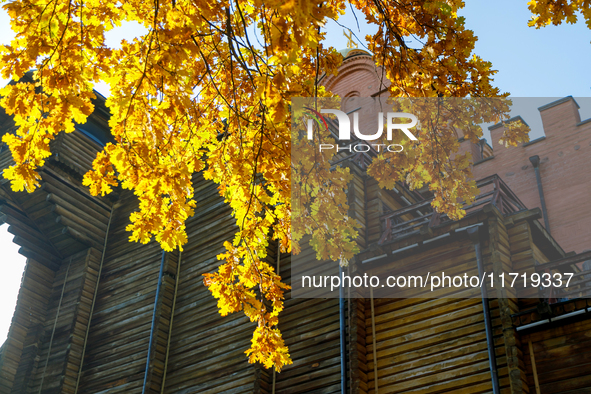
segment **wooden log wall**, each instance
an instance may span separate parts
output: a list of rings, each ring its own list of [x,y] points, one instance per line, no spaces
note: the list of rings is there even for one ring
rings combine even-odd
[[[348,351],[349,360],[348,379],[350,386],[350,392],[356,394],[367,394],[369,389],[368,384],[368,361],[367,344],[368,326],[366,326],[366,303],[364,298],[350,298],[348,301],[349,308],[348,315],[348,335],[349,353]],[[368,329],[371,330],[371,324]]]
[[[526,393],[530,391],[526,381],[521,344],[512,323],[511,315],[519,311],[518,303],[515,292],[511,287],[507,286],[502,288],[497,287],[490,295],[497,298],[489,300],[493,324],[495,350],[499,372],[499,380],[502,393]],[[510,272],[515,272],[512,259],[510,236],[504,223],[503,215],[493,206],[488,206],[489,216],[487,220],[488,233],[486,249],[483,253],[489,272],[493,272],[497,278],[503,273],[508,277]]]
[[[6,191],[8,197],[17,198],[24,207],[16,213],[7,205],[4,210],[13,216],[23,213],[22,221],[37,232],[38,238],[19,241],[29,256],[40,255],[58,276],[52,283],[51,302],[47,316],[57,311],[55,295],[64,280],[67,255],[92,251],[94,285],[77,284],[85,297],[83,303],[71,280],[82,281],[79,262],[71,266],[60,310],[67,306],[67,312],[59,317],[48,365],[44,375],[39,364],[49,352],[48,326],[53,330],[54,317],[43,320],[43,328],[29,335],[28,342],[40,349],[29,358],[38,361],[18,364],[23,372],[19,375],[34,390],[38,390],[43,379],[43,391],[74,392],[82,349],[85,354],[78,392],[138,392],[142,390],[161,254],[160,246],[129,243],[126,229],[130,212],[138,206],[130,195],[122,194],[112,220],[88,338],[84,347],[86,327],[76,322],[83,319],[87,324],[98,270],[95,253],[107,235],[110,207],[88,195],[80,185],[80,177],[86,169],[64,165],[68,159],[65,155],[44,171],[42,189],[31,195],[15,195]],[[164,392],[245,393],[271,393],[272,372],[247,363],[244,351],[249,347],[254,325],[240,313],[222,318],[217,311],[216,302],[204,286],[202,273],[215,271],[220,263],[216,257],[223,249],[223,241],[232,239],[236,229],[229,208],[219,195],[215,185],[198,175],[195,180],[196,194],[199,205],[197,214],[187,222],[190,241],[181,257],[181,274],[175,301],[176,263],[167,260],[156,316],[155,345],[152,350],[148,372],[148,392],[160,392],[164,381]],[[276,376],[276,392],[340,391],[340,370],[338,312],[338,300],[288,300],[286,304],[284,334],[296,363]],[[289,280],[289,256],[284,255],[283,275]],[[3,349],[3,360],[8,360],[13,348],[7,343]],[[72,309],[75,299],[79,300],[76,317]],[[311,316],[308,307],[314,305],[319,310]],[[171,313],[175,313],[171,331],[169,325]],[[52,249],[56,257],[45,252]],[[39,243],[39,239],[46,239],[46,244]]]
[[[366,183],[369,179],[357,165],[350,165],[349,167],[353,177],[348,186],[347,193],[349,209],[348,212],[349,217],[356,220],[359,225],[358,232],[358,236],[355,241],[358,243],[359,249],[363,249],[367,247],[367,208],[368,210],[367,204]]]
[[[286,292],[285,309],[280,316],[280,327],[286,344],[289,348],[293,364],[285,367],[281,372],[276,375],[276,393],[286,394],[307,393],[340,393],[341,388],[340,379],[340,342],[339,319],[339,299],[305,298],[291,298],[291,292]],[[281,276],[286,284],[291,284],[291,256],[283,255],[281,261]]]
[[[542,264],[550,261],[548,257],[543,253],[535,242],[532,233],[531,218],[527,215],[523,215],[522,219],[516,218],[510,221],[507,226],[511,243],[511,256],[513,264],[513,272],[524,272],[528,275],[535,273],[535,264]],[[519,307],[520,310],[526,310],[535,307],[539,302],[539,293],[537,288],[528,287],[527,289],[521,289],[517,292]]]
[[[80,366],[83,342],[87,326],[93,290],[96,285],[98,267],[100,263],[100,252],[89,248],[86,252],[82,252],[68,258],[56,273],[48,303],[45,320],[43,327],[43,339],[27,383],[27,389],[22,392],[33,393],[73,393]]]
[[[275,393],[295,394],[300,393],[341,393],[341,369],[339,307],[339,299],[309,298],[291,298],[291,292],[286,292],[285,310],[280,314],[280,327],[286,344],[289,348],[293,363],[275,375]],[[346,329],[347,392],[356,393],[367,393],[366,379],[365,340],[365,322],[362,317],[365,305],[363,300],[356,299],[354,294],[349,294],[350,299],[346,301]],[[357,220],[360,225],[357,241],[362,250],[367,244],[367,222],[366,179],[356,166],[349,166],[353,177],[348,189],[349,216]],[[280,261],[280,274],[285,282],[291,285],[291,256],[283,254]],[[354,260],[345,271],[350,275],[357,273],[358,265]],[[313,275],[316,269],[327,275],[327,267],[313,267],[307,274]],[[272,372],[268,383],[272,387]]]
[[[526,221],[522,221],[508,228],[511,241],[511,249],[512,259],[516,272],[526,272],[530,274],[534,272],[533,270],[536,258],[533,251],[534,247],[529,223]],[[539,301],[536,297],[537,289],[530,289],[526,292],[520,290],[519,308],[525,310],[534,307]],[[541,263],[548,262],[544,258],[538,262]]]
[[[346,289],[347,303],[347,371],[348,391],[352,393],[366,394],[368,390],[367,381],[366,333],[365,316],[365,295],[354,289]],[[359,230],[359,235],[356,240],[360,250],[368,248],[370,240],[370,228],[375,228],[375,224],[379,221],[379,214],[384,213],[381,208],[382,198],[375,186],[375,180],[367,175],[357,167],[352,167],[354,177],[348,188],[349,200],[349,215],[359,221],[362,226]],[[345,271],[348,276],[360,275],[362,270],[361,263],[354,258]],[[374,189],[370,191],[367,186],[373,181]]]
[[[492,391],[482,304],[478,298],[460,299],[443,299],[374,299],[376,334],[378,382],[379,393],[431,393],[456,391],[460,392],[479,393]],[[373,351],[373,335],[370,330],[367,340],[368,372],[369,393],[375,393]],[[366,313],[366,324],[371,325],[371,315]]]
[[[163,273],[161,287],[155,307],[155,313],[152,318],[154,326],[153,342],[151,347],[148,348],[149,354],[149,363],[145,380],[145,393],[160,393],[163,388],[165,378],[168,353],[168,345],[171,334],[170,325],[173,305],[175,294],[177,269],[179,254],[175,251],[164,255]]]
[[[536,332],[524,335],[521,339],[524,346],[524,358],[527,370],[527,379],[532,393],[551,394],[560,393],[567,394],[591,393],[591,319],[586,319],[561,326],[542,329]],[[534,366],[537,379],[534,379]]]
[[[37,356],[37,349],[42,341],[47,310],[55,274],[53,270],[33,259],[28,259],[23,275],[16,306],[8,336],[3,346],[2,356],[0,360],[0,393],[24,393]]]
[[[123,196],[121,205],[116,209],[110,230],[109,240],[90,329],[79,392],[84,393],[100,392],[106,390],[113,393],[124,392],[140,392],[143,385],[149,338],[161,260],[161,250],[158,244],[153,242],[147,245],[128,242],[129,233],[125,229],[129,221],[129,215],[137,206],[137,202],[128,196]]]
[[[438,301],[436,300],[374,300],[378,364],[378,386],[382,392],[398,392],[412,389],[418,392],[436,392],[439,387],[447,387],[444,383],[446,378],[434,377],[431,381],[416,379],[413,368],[423,368],[425,374],[430,375],[440,367],[439,363],[430,366],[417,361],[409,368],[408,375],[400,374],[403,370],[396,372],[381,371],[381,366],[392,365],[395,358],[388,358],[386,362],[380,365],[380,355],[405,353],[404,348],[420,328],[413,327],[406,333],[407,318],[403,307],[393,306],[407,302],[412,304],[407,313],[411,315],[422,310],[420,305]],[[536,258],[543,261],[547,259],[528,234],[528,220],[535,220],[535,212],[525,212],[506,219],[502,216],[494,206],[488,206],[484,211],[488,218],[484,220],[488,234],[482,245],[483,258],[486,272],[493,272],[497,275],[523,269],[524,260]],[[520,304],[513,289],[505,288],[501,294],[490,293],[491,297],[499,297],[488,300],[493,326],[495,349],[501,392],[521,393],[530,391],[525,372],[523,345],[512,324],[511,315],[520,310]],[[451,241],[432,250],[400,257],[396,264],[372,270],[373,274],[383,274],[397,266],[409,268],[397,269],[397,274],[412,272],[413,267],[424,265],[429,258],[436,259],[439,267],[448,267],[451,275],[458,268],[463,272],[471,265],[475,267],[473,248],[469,243],[464,246]],[[373,342],[374,338],[371,332],[371,320],[370,301],[365,305],[367,333],[368,385],[370,390],[374,387]],[[440,313],[436,308],[424,312],[424,319],[437,318],[448,313],[445,309]],[[390,328],[386,325],[380,325],[380,319],[391,319],[392,341],[387,332]],[[440,324],[439,330],[434,331],[441,335],[446,334],[446,328],[439,323],[426,323],[428,328]],[[455,313],[459,300],[449,300],[445,306]],[[381,318],[384,308],[392,308],[393,312],[400,310],[399,315],[391,314]],[[482,317],[482,305],[474,303],[473,306]],[[463,369],[451,366],[456,371],[449,376],[458,376],[457,372]],[[538,303],[537,299],[526,301],[527,305]],[[380,338],[389,338],[385,343],[380,343]],[[395,345],[397,339],[402,348],[398,349]],[[421,241],[413,238],[406,243]],[[403,384],[400,380],[408,379],[408,384]],[[473,373],[460,373],[467,377]],[[442,346],[441,342],[437,342],[436,348]],[[481,322],[481,334],[485,332]],[[391,388],[392,381],[398,383]],[[533,268],[533,260],[528,262]],[[512,263],[514,254],[516,263]],[[452,259],[448,265],[447,258]],[[425,335],[419,337],[424,340]]]
[[[90,246],[102,252],[112,204],[109,200],[91,196],[86,188],[81,185],[81,178],[87,169],[80,167],[78,172],[56,160],[60,152],[55,152],[41,172],[41,186],[33,193],[15,193],[11,191],[8,182],[2,186],[5,200],[12,202],[0,205],[0,211],[10,217],[19,226],[13,226],[15,242],[23,247],[21,253],[27,257],[34,258],[57,270],[63,258],[85,250]],[[78,131],[62,137],[59,147],[73,150],[84,153],[87,162],[92,161],[91,147],[95,153],[101,146],[91,141],[86,143],[86,151],[72,143],[84,137]],[[11,165],[10,152],[6,150],[0,153],[0,165]]]
[[[591,329],[591,320],[587,319],[560,325],[549,325],[540,327],[528,333],[516,336],[516,344],[518,345],[520,366],[522,364],[523,378],[529,388],[529,392],[538,394],[591,392],[591,359],[588,355],[591,349],[590,333]],[[515,271],[524,271],[530,274],[534,272],[533,268],[536,263],[544,263],[551,261],[541,247],[547,250],[552,245],[544,244],[544,239],[535,239],[532,227],[536,218],[524,213],[519,217],[509,220],[508,230],[511,246],[512,259]],[[529,293],[521,292],[520,296],[529,297],[519,299],[519,310],[526,310],[537,307],[539,301],[537,289],[530,289]],[[564,251],[555,248],[554,255],[564,255]]]
[[[457,295],[465,298],[413,299],[373,299],[375,313],[372,321],[371,300],[367,300],[365,306],[365,323],[367,335],[367,383],[369,393],[375,393],[374,354],[373,342],[375,334],[376,348],[378,393],[431,393],[452,391],[476,393],[488,392],[492,390],[482,303],[475,293],[479,289],[468,289]],[[433,258],[446,267],[448,259],[453,266],[467,262],[476,267],[476,260],[472,243],[465,239],[400,260],[397,264],[405,265],[405,261],[426,261]],[[371,329],[375,324],[375,333]]]
[[[80,366],[83,341],[87,329],[91,305],[104,243],[110,209],[105,202],[91,196],[79,185],[81,175],[59,165],[56,161],[51,160],[41,172],[41,187],[31,194],[12,192],[6,182],[0,188],[0,217],[10,225],[8,231],[15,235],[13,241],[21,247],[19,252],[28,258],[13,321],[0,364],[17,366],[12,375],[5,375],[5,386],[0,392],[26,393],[31,392],[73,392],[76,378]],[[5,165],[11,165],[10,152],[5,151],[0,154],[0,161]],[[32,316],[28,325],[20,323],[22,313]],[[20,354],[13,352],[13,344],[21,348]],[[39,310],[33,313],[31,303]],[[47,369],[44,360],[48,360]]]
[[[224,317],[219,314],[216,301],[203,283],[203,273],[214,272],[221,263],[215,256],[224,251],[223,242],[232,239],[236,231],[235,221],[228,206],[223,200],[214,184],[206,180],[199,174],[194,179],[195,195],[198,205],[195,216],[188,221],[187,230],[189,241],[182,253],[181,272],[173,324],[168,367],[165,384],[167,393],[255,393],[255,366],[248,363],[244,352],[249,348],[254,326],[241,312]]]
[[[548,251],[552,251],[554,256],[564,256],[564,252],[558,246],[546,243],[544,239],[534,237],[534,227],[539,216],[532,211],[528,211],[509,218],[505,220],[510,242],[511,258],[513,265],[513,272],[524,272],[529,275],[535,272],[535,264],[541,264],[551,261],[541,247]],[[548,388],[541,388],[533,378],[531,349],[535,355],[535,348],[542,349],[546,346],[543,342],[531,347],[538,338],[553,338],[551,343],[564,343],[564,337],[572,330],[566,327],[572,327],[575,332],[580,325],[567,325],[564,329],[547,330],[544,334],[520,335],[512,328],[504,330],[505,334],[512,332],[515,338],[514,350],[515,354],[514,359],[518,364],[523,387],[527,387],[530,393],[558,392],[560,385],[555,385],[553,389],[549,388],[552,383],[561,380],[550,378],[553,374],[544,369],[553,364],[560,365],[560,360],[542,360],[542,370],[544,382],[550,382]],[[530,288],[518,291],[519,299],[512,299],[510,313],[514,314],[520,311],[529,310],[539,305],[542,300],[537,288]],[[575,359],[579,358],[578,351],[571,347],[562,350],[571,353],[567,356]],[[571,377],[576,381],[578,375],[584,381],[589,374],[574,373]],[[511,326],[507,322],[504,326]],[[581,387],[586,387],[583,382]],[[584,364],[584,356],[582,360]],[[568,375],[565,379],[569,379]]]

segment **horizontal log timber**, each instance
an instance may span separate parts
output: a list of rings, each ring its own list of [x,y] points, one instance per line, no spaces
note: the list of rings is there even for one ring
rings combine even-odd
[[[56,223],[61,225],[65,227],[69,227],[76,230],[78,233],[82,234],[87,238],[92,241],[97,245],[101,245],[104,241],[106,233],[95,228],[90,227],[83,222],[79,220],[72,220],[69,215],[58,215],[55,220]]]
[[[66,216],[70,219],[81,223],[82,224],[87,223],[91,226],[93,226],[101,231],[106,231],[107,227],[103,217],[97,217],[95,212],[88,213],[88,209],[86,205],[85,208],[81,209],[77,206],[69,203],[66,200],[62,199],[54,194],[48,194],[46,200],[54,205],[54,212],[59,215]]]
[[[103,216],[108,219],[110,212],[109,204],[103,201],[98,197],[91,196],[87,188],[81,185],[79,180],[68,176],[57,169],[45,167],[41,172],[42,178],[45,186],[41,186],[50,193],[53,193],[80,207],[86,205],[91,207],[94,212]]]
[[[74,239],[84,244],[97,248],[97,249],[101,247],[101,244],[88,235],[81,232],[70,226],[65,226],[62,231],[62,234],[71,236]]]
[[[591,260],[591,250],[585,252],[562,258],[563,259],[556,260],[535,266],[537,272],[555,269],[565,273],[568,269],[572,271],[573,267],[572,266],[576,264],[581,263],[584,261]]]

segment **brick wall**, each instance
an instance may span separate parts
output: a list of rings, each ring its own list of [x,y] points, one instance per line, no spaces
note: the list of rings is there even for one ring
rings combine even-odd
[[[344,60],[339,70],[338,75],[327,75],[320,81],[325,87],[343,98],[356,97],[362,97],[387,96],[386,88],[391,84],[384,74],[382,74],[381,68],[376,68],[375,64],[371,56],[365,52],[360,50],[352,50]]]
[[[529,143],[507,148],[498,144],[503,132],[503,126],[491,128],[492,145],[483,144],[483,155],[481,155],[481,146],[465,140],[461,144],[461,152],[470,151],[475,162],[473,172],[476,180],[496,173],[502,178],[528,208],[541,207],[535,173],[529,157],[536,155],[540,157],[540,173],[547,208],[550,232],[554,238],[567,251],[581,252],[591,248],[591,119],[581,121],[576,101],[570,97],[562,99],[548,104],[540,108],[545,136]],[[329,89],[344,99],[343,109],[347,111],[352,108],[346,108],[349,98],[356,97],[387,96],[388,81],[382,77],[381,69],[375,67],[370,55],[357,51],[346,57],[338,75],[325,76],[321,82]]]
[[[540,157],[540,173],[548,214],[549,226],[552,236],[567,252],[574,251],[578,253],[591,248],[591,119],[581,122],[576,101],[571,96],[540,107],[545,136],[537,140],[515,147],[506,148],[498,143],[503,133],[503,126],[492,127],[491,132],[493,155],[490,159],[474,164],[473,171],[475,178],[479,179],[495,173],[499,174],[502,178],[528,208],[541,207],[535,172],[529,157],[536,155]],[[467,141],[462,144],[471,144]]]

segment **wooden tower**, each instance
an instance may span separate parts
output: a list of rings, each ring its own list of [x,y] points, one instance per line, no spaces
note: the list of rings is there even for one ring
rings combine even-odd
[[[450,267],[477,273],[479,267],[496,274],[529,268],[527,272],[575,272],[576,285],[569,294],[546,294],[532,287],[531,294],[521,294],[507,287],[483,302],[478,289],[463,290],[465,298],[446,298],[444,293],[434,298],[352,298],[345,303],[346,352],[340,353],[339,300],[287,297],[280,327],[295,363],[277,374],[247,362],[244,352],[249,346],[253,325],[241,314],[221,318],[212,296],[203,284],[202,274],[216,270],[223,242],[232,238],[236,228],[230,211],[214,185],[198,174],[193,179],[198,207],[187,223],[188,242],[183,253],[164,253],[155,242],[145,245],[130,243],[125,228],[137,203],[131,192],[119,191],[109,198],[92,197],[81,184],[82,175],[88,171],[95,155],[110,138],[104,98],[98,97],[94,114],[72,134],[61,134],[52,147],[53,155],[41,170],[42,186],[32,194],[11,192],[9,185],[0,179],[0,221],[6,223],[27,262],[8,338],[0,350],[0,393],[281,393],[440,393],[578,393],[591,391],[591,303],[587,285],[591,280],[580,264],[591,259],[591,253],[566,254],[540,223],[540,209],[528,210],[498,176],[491,175],[480,182],[484,191],[463,220],[454,222],[432,211],[429,199],[398,184],[396,191],[384,191],[351,161],[354,177],[349,189],[350,215],[363,224],[359,242],[362,251],[351,265],[351,273],[406,273],[435,260]],[[269,260],[280,267],[281,277],[291,283],[291,257],[270,246]],[[0,135],[14,131],[13,121],[0,113]],[[0,170],[12,165],[11,153],[0,146]],[[345,380],[341,381],[341,358],[346,360]]]

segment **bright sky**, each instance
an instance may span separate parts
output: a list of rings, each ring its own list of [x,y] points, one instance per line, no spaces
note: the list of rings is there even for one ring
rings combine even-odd
[[[0,345],[3,343],[7,336],[16,303],[18,292],[25,263],[25,258],[18,254],[18,246],[12,242],[13,235],[7,232],[8,224],[0,225],[0,268],[2,273],[0,276]]]
[[[466,8],[459,13],[466,18],[466,26],[474,31],[478,38],[475,52],[484,59],[492,62],[494,68],[500,71],[495,78],[495,85],[505,92],[510,92],[513,97],[538,97],[529,110],[521,109],[519,113],[528,123],[532,129],[530,139],[542,136],[541,123],[536,107],[569,95],[576,98],[581,107],[582,120],[591,117],[591,74],[588,69],[591,62],[591,32],[581,20],[575,25],[550,26],[539,30],[528,27],[529,13],[526,0],[497,0],[493,1],[465,0]],[[16,253],[17,249],[11,242],[13,236],[6,232],[6,226],[0,226],[0,298],[0,344],[5,340],[11,320],[24,264],[24,258]],[[326,26],[328,32],[327,43],[338,49],[345,49],[347,40],[343,35],[343,28],[332,22]],[[353,28],[355,34],[361,39],[372,31],[358,12],[358,17],[361,31],[357,30],[355,18],[350,12],[338,21],[343,25]],[[109,45],[116,45],[122,38],[138,34],[141,30],[131,24],[117,30],[109,32],[107,37]],[[15,35],[11,32],[7,13],[0,9],[0,44],[7,44]],[[97,90],[105,95],[109,93],[105,85],[98,85]],[[8,81],[0,79],[0,87]],[[485,129],[485,138],[489,135]]]

